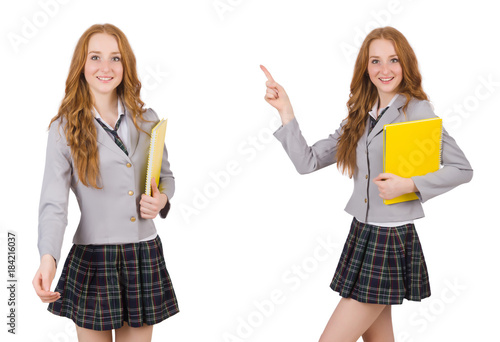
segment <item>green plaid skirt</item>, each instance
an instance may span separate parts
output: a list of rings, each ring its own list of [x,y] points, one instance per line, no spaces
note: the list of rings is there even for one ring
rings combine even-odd
[[[408,300],[418,301],[431,295],[428,273],[420,242],[414,224],[408,224],[396,227],[381,227],[359,222],[354,218],[334,276],[330,286],[335,291],[345,298],[352,298],[360,302],[390,305],[395,304],[401,304],[404,298]]]
[[[78,326],[94,330],[106,330],[117,329],[123,326],[123,322],[127,322],[130,327],[139,327],[145,324],[150,325],[158,323],[175,314],[179,311],[177,301],[171,281],[165,265],[161,241],[159,236],[149,241],[119,245],[73,245],[66,260],[61,276],[55,290],[61,293],[61,297],[55,302],[49,304],[48,310],[54,314],[72,319]]]

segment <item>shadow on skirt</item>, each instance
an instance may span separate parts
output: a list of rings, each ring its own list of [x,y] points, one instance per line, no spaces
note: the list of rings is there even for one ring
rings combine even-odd
[[[420,242],[414,224],[408,224],[396,227],[381,227],[359,222],[354,218],[335,273],[330,286],[333,290],[338,292],[342,297],[355,299],[359,302],[390,305],[395,304],[401,304],[404,298],[408,300],[418,301],[431,295],[427,269]]]
[[[94,330],[106,330],[117,329],[123,326],[123,322],[127,322],[130,327],[139,327],[144,324],[151,325],[158,323],[179,312],[177,301],[171,281],[165,265],[161,241],[158,235],[156,238],[148,241],[119,245],[73,245],[65,262],[63,270],[55,291],[61,293],[61,297],[55,302],[49,304],[48,310],[54,314],[72,319],[78,326]]]

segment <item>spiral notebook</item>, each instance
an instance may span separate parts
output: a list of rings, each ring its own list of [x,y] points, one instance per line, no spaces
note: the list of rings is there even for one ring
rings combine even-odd
[[[164,144],[166,131],[167,121],[166,119],[162,119],[151,131],[151,137],[148,158],[146,178],[145,187],[145,194],[151,196],[151,179],[153,176],[158,187],[160,177]]]
[[[414,176],[419,176],[439,170],[441,162],[442,138],[442,118],[434,118],[397,123],[384,125],[384,172],[393,174],[407,178]],[[391,204],[419,199],[416,193],[409,193],[390,200],[384,200],[385,205]]]

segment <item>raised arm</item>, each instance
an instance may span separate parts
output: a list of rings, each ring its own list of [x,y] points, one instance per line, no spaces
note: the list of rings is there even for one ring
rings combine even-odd
[[[332,164],[336,162],[337,143],[342,131],[342,125],[334,134],[330,134],[328,138],[320,140],[311,146],[308,145],[301,132],[297,121],[294,115],[290,100],[283,87],[276,82],[266,68],[262,65],[260,66],[267,78],[265,100],[272,106],[277,109],[282,121],[283,126],[278,129],[274,134],[276,138],[280,141],[300,175],[312,172]]]

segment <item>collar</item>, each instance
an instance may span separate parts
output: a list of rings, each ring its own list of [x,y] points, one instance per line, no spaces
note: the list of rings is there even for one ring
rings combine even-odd
[[[117,103],[117,107],[118,115],[117,122],[119,118],[119,117],[126,114],[125,113],[124,107],[123,105],[120,97],[119,96]],[[100,115],[95,107],[94,106],[92,111],[96,119],[100,119],[102,123],[103,123],[109,128],[113,130],[113,128],[102,119],[101,115]]]
[[[392,123],[401,115],[403,115],[400,110],[404,105],[406,101],[406,97],[399,94],[392,104],[386,111],[382,117],[381,116],[372,130],[367,136],[366,144],[369,144],[373,138],[382,132],[384,125]],[[373,120],[371,116],[367,118],[368,122],[366,126],[368,131],[369,125],[369,121]]]
[[[372,108],[371,112],[370,110],[369,112],[370,116],[371,116],[375,119],[377,119],[378,115],[378,111],[379,101],[377,100]],[[399,94],[394,95],[394,96],[386,107],[386,108],[391,106],[395,101],[398,98]]]

